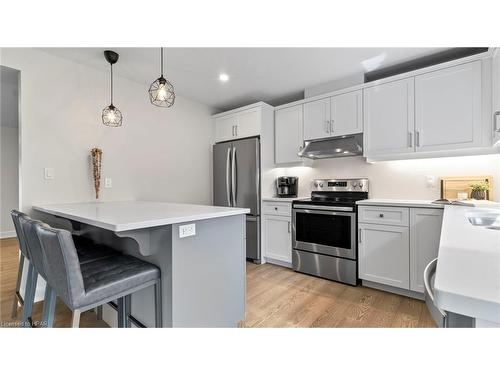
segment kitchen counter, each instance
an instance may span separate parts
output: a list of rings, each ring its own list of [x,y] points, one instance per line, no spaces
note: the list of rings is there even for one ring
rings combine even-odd
[[[398,199],[368,199],[362,200],[356,202],[357,205],[362,205],[385,206],[396,206],[407,207],[428,208],[438,208],[442,209],[445,205],[432,203],[432,200],[420,200]]]
[[[266,197],[262,199],[263,201],[276,202],[291,202],[295,200],[306,199],[311,197],[307,196],[304,196],[306,197],[294,197],[296,198],[290,197],[281,198],[279,197]]]
[[[161,269],[163,312],[163,327],[236,327],[245,317],[246,253],[246,215],[250,210],[244,209],[161,202],[126,201],[122,202],[107,202],[40,205],[33,207],[42,220],[55,227],[69,227],[73,233],[86,237],[119,251],[157,265]],[[149,288],[133,293],[131,304],[134,316],[146,326],[154,326],[153,289]],[[112,326],[116,324],[116,311],[106,305],[103,309],[103,319]]]
[[[250,213],[249,209],[175,203],[142,201],[123,201],[119,202],[98,202],[45,205],[36,205],[32,209],[54,215],[116,232],[161,226],[193,221],[245,214]]]
[[[475,213],[488,210],[493,210],[500,213],[500,205],[488,204],[481,207],[446,206],[444,212],[437,267],[434,286],[435,290],[436,303],[441,309],[476,318],[476,326],[479,326],[478,322],[483,321],[500,324],[500,231],[470,224],[466,216]]]

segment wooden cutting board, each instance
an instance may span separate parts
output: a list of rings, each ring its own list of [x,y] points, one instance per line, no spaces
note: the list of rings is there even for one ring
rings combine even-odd
[[[471,197],[471,190],[470,185],[474,183],[483,182],[488,182],[490,186],[490,190],[486,192],[486,200],[494,200],[493,193],[493,183],[492,176],[457,176],[453,177],[441,177],[441,198],[452,200],[458,200],[458,192],[467,192],[469,200]]]

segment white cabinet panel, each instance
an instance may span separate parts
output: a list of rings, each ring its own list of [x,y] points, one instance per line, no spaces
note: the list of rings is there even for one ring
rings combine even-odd
[[[316,101],[310,102],[304,104],[304,140],[310,140],[330,137],[330,97]]]
[[[264,225],[264,232],[265,240],[264,242],[266,259],[271,258],[282,262],[291,263],[292,259],[291,252],[292,248],[291,243],[291,217],[264,215],[263,219]]]
[[[409,289],[409,232],[408,227],[391,226],[387,225],[368,224],[360,223],[358,227],[360,231],[358,240],[359,258],[359,276],[361,279],[405,289]]]
[[[413,136],[414,126],[414,78],[408,78],[379,85],[367,88],[363,90],[364,122],[364,140],[365,156],[389,155],[403,153],[414,152]]]
[[[331,117],[331,136],[338,136],[350,134],[360,133],[363,131],[362,120],[362,91],[356,91],[331,97],[330,105]]]
[[[219,142],[229,140],[235,138],[235,131],[237,124],[237,118],[234,114],[234,116],[228,116],[217,118],[215,120],[215,142]]]
[[[275,164],[300,162],[303,160],[296,154],[301,150],[303,142],[303,105],[299,105],[281,109],[275,112]]]
[[[261,126],[261,108],[256,108],[251,110],[242,112],[238,114],[238,122],[236,130],[236,138],[243,138],[247,137],[256,136],[260,134]]]
[[[497,49],[493,58],[493,74],[492,78],[493,82],[493,124],[494,128],[493,141],[493,145],[500,141],[500,48]],[[500,143],[497,145],[500,146]]]
[[[481,113],[481,61],[476,61],[469,63],[420,75],[415,78],[415,127],[416,131],[415,135],[416,151],[432,151],[475,147],[481,145],[482,118]]]
[[[438,253],[440,239],[443,211],[442,209],[434,209],[410,208],[410,289],[414,291],[424,293],[423,273],[425,268],[430,261],[437,257]]]

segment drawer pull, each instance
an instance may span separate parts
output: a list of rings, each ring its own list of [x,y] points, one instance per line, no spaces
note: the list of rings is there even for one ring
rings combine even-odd
[[[278,210],[278,207],[274,207],[275,210]]]
[[[382,214],[381,212],[379,215],[380,218],[383,218],[384,216],[383,212]]]

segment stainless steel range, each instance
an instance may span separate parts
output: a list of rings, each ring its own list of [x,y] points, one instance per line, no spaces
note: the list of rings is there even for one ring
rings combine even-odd
[[[362,178],[360,179],[320,179],[312,181],[312,191],[310,199],[293,201],[292,210],[293,219],[292,226],[292,260],[293,270],[353,285],[357,285],[357,212],[356,201],[368,198],[368,179]]]

